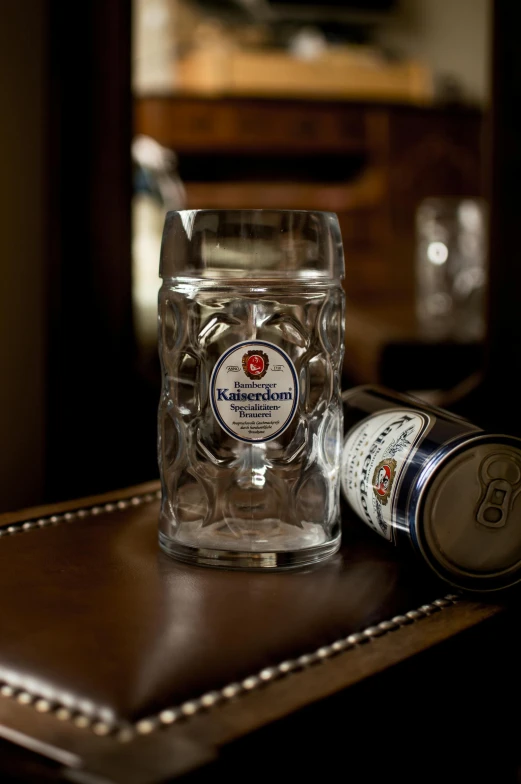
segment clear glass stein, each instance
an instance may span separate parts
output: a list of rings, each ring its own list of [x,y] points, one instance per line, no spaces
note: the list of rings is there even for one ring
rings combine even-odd
[[[182,561],[229,568],[289,568],[315,563],[335,553],[340,545],[339,470],[342,435],[341,376],[344,346],[343,250],[337,216],[324,212],[257,210],[186,210],[166,214],[159,269],[163,282],[159,295],[159,346],[163,378],[159,412],[158,456],[162,485],[159,543],[164,551]]]

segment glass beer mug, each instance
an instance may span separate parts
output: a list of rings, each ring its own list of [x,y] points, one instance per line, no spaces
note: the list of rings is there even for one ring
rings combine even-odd
[[[335,553],[340,545],[339,470],[342,433],[341,378],[344,344],[343,252],[337,215],[324,212],[257,210],[186,210],[166,214],[159,271],[163,280],[159,295],[159,345],[163,380],[159,411],[158,455],[162,486],[159,540],[163,551],[186,562],[230,568],[285,569],[315,563]]]

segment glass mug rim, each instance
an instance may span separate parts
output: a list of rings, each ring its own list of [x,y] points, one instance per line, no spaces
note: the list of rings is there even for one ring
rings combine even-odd
[[[261,280],[283,279],[311,282],[314,278],[318,280],[341,280],[344,276],[344,258],[340,228],[337,215],[331,212],[312,210],[244,209],[198,209],[170,211],[166,213],[161,247],[160,276],[164,279],[226,279],[235,280],[246,277]]]

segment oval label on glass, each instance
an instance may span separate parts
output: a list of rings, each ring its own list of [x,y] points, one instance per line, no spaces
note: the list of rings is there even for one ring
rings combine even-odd
[[[234,345],[220,356],[213,370],[210,383],[210,398],[213,412],[221,427],[230,435],[238,440],[246,442],[265,442],[273,439],[286,430],[293,418],[297,407],[299,391],[297,375],[292,361],[284,351],[274,344],[264,341],[246,341]]]

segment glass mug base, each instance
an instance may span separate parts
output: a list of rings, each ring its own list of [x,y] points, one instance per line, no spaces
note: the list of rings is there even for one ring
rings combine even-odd
[[[168,555],[186,563],[202,566],[208,566],[226,569],[251,570],[282,571],[309,566],[324,561],[334,555],[339,550],[341,539],[340,535],[333,539],[314,546],[303,547],[299,549],[261,550],[241,550],[237,543],[233,550],[227,542],[225,550],[201,545],[186,545],[159,532],[159,543],[162,550]]]

